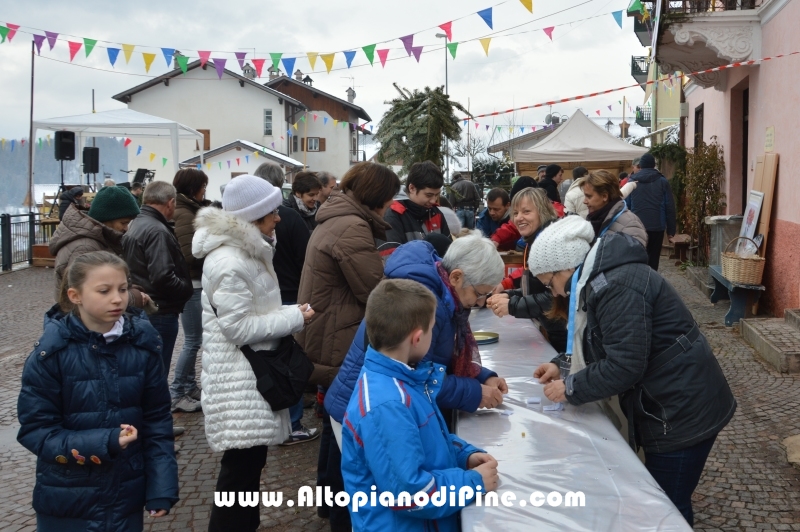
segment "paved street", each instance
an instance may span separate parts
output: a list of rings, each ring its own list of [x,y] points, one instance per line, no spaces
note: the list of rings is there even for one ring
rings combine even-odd
[[[687,302],[712,345],[729,380],[739,404],[735,417],[718,438],[695,496],[696,528],[704,530],[800,530],[800,471],[790,466],[779,443],[783,438],[800,433],[800,379],[781,375],[760,363],[738,334],[723,326],[724,309],[712,306],[677,269],[667,265],[666,275]],[[0,386],[0,487],[5,496],[0,509],[0,530],[7,532],[35,530],[35,516],[30,504],[34,478],[34,456],[15,442],[17,427],[16,402],[22,365],[30,347],[40,333],[43,314],[52,299],[52,270],[30,268],[0,276]],[[211,452],[205,442],[202,414],[175,415],[177,425],[186,426],[186,433],[177,439],[182,447],[179,457],[181,500],[168,517],[147,522],[146,530],[206,530],[220,455]],[[314,485],[318,444],[314,443],[270,449],[261,489],[291,493],[302,485]],[[262,508],[262,531],[327,530],[327,522],[317,518],[315,510],[284,507],[278,510]],[[305,424],[319,428],[319,423],[307,409]],[[176,355],[183,341],[179,337]]]

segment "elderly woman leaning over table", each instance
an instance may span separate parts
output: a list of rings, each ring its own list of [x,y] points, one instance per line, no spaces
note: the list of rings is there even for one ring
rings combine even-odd
[[[691,499],[717,435],[734,415],[736,402],[714,354],[687,307],[670,283],[649,267],[646,248],[626,232],[607,234],[596,240],[592,224],[576,216],[569,216],[547,228],[534,242],[528,265],[531,273],[549,288],[555,297],[554,312],[569,320],[567,353],[537,368],[533,374],[545,385],[544,394],[552,401],[581,405],[618,395],[628,422],[629,442],[633,448],[643,447],[647,469],[690,524],[693,520]]]

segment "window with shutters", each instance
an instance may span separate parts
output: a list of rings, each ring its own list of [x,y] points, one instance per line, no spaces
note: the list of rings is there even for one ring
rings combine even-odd
[[[306,147],[307,145],[307,151],[312,152],[316,152],[320,151],[319,148],[319,144],[320,139],[315,137],[311,137],[307,138]]]
[[[273,134],[272,119],[272,109],[264,109],[264,136],[270,136]]]
[[[292,136],[292,152],[297,152],[299,151],[298,146],[298,137],[296,136]]]

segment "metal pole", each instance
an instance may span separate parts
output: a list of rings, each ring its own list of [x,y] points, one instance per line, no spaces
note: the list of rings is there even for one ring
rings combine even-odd
[[[2,271],[10,271],[12,268],[12,263],[13,259],[12,254],[11,219],[9,214],[0,214],[0,253],[2,256]]]
[[[36,216],[34,212],[30,212],[28,218],[29,227],[28,244],[28,264],[33,264],[33,247],[35,243],[36,237],[36,233],[35,218]]]
[[[445,53],[445,73],[446,77],[445,90],[446,96],[450,97],[449,96],[448,71],[448,59],[447,55],[448,51],[447,47],[448,39],[445,35],[445,45],[444,49]],[[445,138],[445,146],[446,168],[446,174],[449,180],[449,139]]]
[[[29,212],[33,212],[35,203],[35,199],[33,191],[33,184],[34,180],[33,175],[33,154],[34,134],[33,117],[34,95],[34,69],[35,47],[35,41],[31,40],[31,86],[30,109],[29,142],[29,155],[28,159],[29,165],[28,195],[29,199]]]

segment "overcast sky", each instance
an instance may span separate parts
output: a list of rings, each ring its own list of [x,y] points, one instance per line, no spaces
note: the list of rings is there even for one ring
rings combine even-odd
[[[452,98],[479,114],[632,84],[630,56],[647,54],[632,31],[632,19],[624,17],[621,31],[609,13],[627,8],[628,0],[534,0],[533,16],[516,0],[509,0],[493,8],[493,31],[475,12],[496,4],[501,0],[411,0],[393,1],[319,0],[213,2],[202,0],[137,1],[133,2],[31,0],[27,2],[3,2],[0,23],[10,22],[23,26],[12,42],[0,45],[0,137],[17,139],[28,136],[30,93],[30,31],[45,30],[72,35],[60,38],[53,52],[45,41],[40,58],[36,57],[35,119],[90,113],[93,88],[98,112],[124,106],[110,97],[168,70],[159,47],[178,48],[193,59],[199,50],[214,50],[212,57],[228,57],[228,68],[240,72],[232,52],[256,48],[256,57],[269,58],[270,51],[301,56],[307,51],[326,52],[354,49],[359,52],[348,71],[343,54],[337,54],[333,70],[329,75],[320,59],[316,63],[315,86],[344,99],[347,85],[355,83],[356,103],[365,108],[376,125],[387,108],[383,102],[396,96],[392,82],[411,89],[444,84],[444,50],[433,26],[467,16],[453,23],[453,41],[464,41],[495,33],[487,58],[478,40],[459,45],[456,61],[449,60],[449,90]],[[568,115],[580,107],[593,118],[600,109],[603,120],[621,121],[620,101],[625,93],[634,108],[642,103],[644,92],[637,87],[619,93],[555,106],[552,111]],[[66,39],[78,41],[84,38],[138,45],[128,65],[121,52],[113,69],[103,46],[114,46],[100,41],[88,60],[81,49],[71,66]],[[542,125],[549,109],[545,108],[479,120],[481,133],[489,140],[484,125]],[[371,67],[360,47],[391,39],[377,48],[391,48],[385,69],[376,57]],[[425,45],[420,64],[406,54],[398,37],[415,32],[414,45]],[[149,74],[145,74],[141,51],[157,53]],[[295,68],[310,71],[308,60],[300,57]],[[552,43],[541,29],[555,25]],[[500,34],[526,32],[504,38]],[[573,21],[603,15],[580,23]]]

